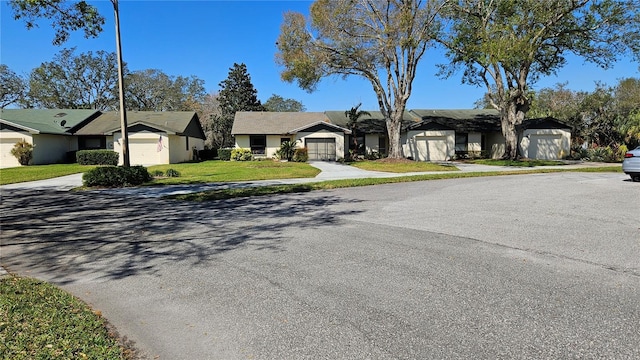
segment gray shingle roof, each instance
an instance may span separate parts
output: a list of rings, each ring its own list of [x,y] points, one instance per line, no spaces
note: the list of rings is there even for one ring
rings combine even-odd
[[[204,139],[205,136],[198,122],[198,118],[196,113],[192,111],[168,111],[164,112],[142,111],[127,111],[127,123],[129,127],[138,124],[146,125],[156,129],[180,135],[186,135],[192,137]],[[75,134],[82,135],[101,135],[110,134],[114,132],[120,131],[120,113],[116,111],[111,111],[103,113],[93,121],[79,129]]]
[[[260,135],[264,134],[275,135],[282,135],[286,134],[290,131],[301,128],[314,123],[321,122],[331,123],[325,114],[321,112],[237,112],[234,121],[231,133],[234,135]]]
[[[76,109],[0,109],[0,118],[3,122],[14,125],[30,132],[52,134],[69,134],[73,132],[74,128],[96,117],[100,112],[96,110]]]

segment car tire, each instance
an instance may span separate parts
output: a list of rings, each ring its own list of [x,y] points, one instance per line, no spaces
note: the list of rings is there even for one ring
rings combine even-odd
[[[633,182],[640,182],[640,175],[632,175],[631,178]]]

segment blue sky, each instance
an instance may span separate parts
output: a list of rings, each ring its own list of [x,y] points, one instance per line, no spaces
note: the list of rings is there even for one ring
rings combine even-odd
[[[353,76],[345,80],[339,77],[325,78],[314,93],[309,94],[296,86],[280,80],[280,68],[275,64],[274,56],[277,51],[275,44],[284,12],[295,11],[307,14],[311,1],[145,1],[120,0],[120,14],[123,58],[130,70],[159,69],[172,76],[195,76],[204,80],[207,92],[217,92],[221,81],[225,79],[233,63],[245,63],[259,97],[263,102],[273,94],[302,101],[308,111],[345,110],[362,102],[362,109],[377,110],[377,103],[371,85],[365,80]],[[0,61],[16,73],[27,76],[31,70],[46,61],[52,61],[54,55],[63,48],[77,47],[77,53],[101,50],[115,52],[115,41],[112,4],[107,0],[87,1],[96,6],[107,21],[100,37],[86,40],[81,32],[73,33],[69,41],[61,47],[50,45],[55,33],[48,22],[42,20],[38,29],[26,30],[23,21],[13,20],[11,8],[6,0],[2,0],[0,5],[1,17]],[[438,79],[436,65],[445,61],[442,51],[435,49],[427,52],[419,67],[408,108],[450,109],[471,107],[486,91],[482,88],[462,84],[460,74],[447,79]],[[569,64],[554,76],[541,79],[533,88],[551,87],[560,82],[568,82],[568,87],[575,90],[593,91],[597,80],[613,86],[621,78],[640,77],[638,64],[623,58],[611,69],[605,71],[591,64],[586,64],[579,58],[569,58]]]

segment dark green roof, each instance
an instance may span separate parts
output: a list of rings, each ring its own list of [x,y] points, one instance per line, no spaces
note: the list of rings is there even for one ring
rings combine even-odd
[[[74,109],[0,109],[0,119],[5,123],[33,133],[60,134],[71,134],[76,127],[96,117],[100,112],[96,110]]]
[[[359,119],[357,128],[359,132],[372,133],[386,133],[386,125],[384,117],[380,111],[367,111],[370,115],[364,115]],[[331,123],[342,127],[346,127],[349,119],[345,114],[345,111],[326,111],[325,114],[330,119]],[[405,128],[421,120],[409,112],[405,112],[402,120],[403,128]]]

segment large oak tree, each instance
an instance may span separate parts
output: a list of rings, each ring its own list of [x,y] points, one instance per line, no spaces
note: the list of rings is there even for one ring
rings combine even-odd
[[[323,77],[334,75],[347,77],[353,75],[365,78],[371,83],[381,112],[385,118],[390,143],[389,158],[402,158],[400,138],[401,120],[412,91],[412,86],[419,63],[441,28],[440,15],[443,2],[426,0],[319,0],[312,4],[308,21],[301,13],[292,12],[286,13],[277,44],[279,51],[275,60],[285,68],[281,75],[284,80],[290,82],[296,81],[301,88],[312,92]]]
[[[541,77],[553,74],[567,63],[567,55],[571,53],[604,67],[610,66],[618,57],[630,49],[637,50],[638,30],[638,1],[594,0],[457,0],[450,5],[451,30],[448,37],[440,39],[446,45],[451,63],[443,66],[443,74],[449,76],[459,69],[463,69],[463,82],[486,87],[490,105],[501,113],[502,132],[505,138],[505,151],[503,157],[513,159],[517,157],[517,138],[516,127],[522,123],[531,105],[530,86]]]

